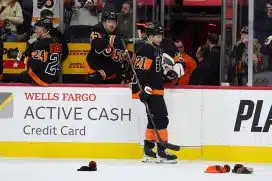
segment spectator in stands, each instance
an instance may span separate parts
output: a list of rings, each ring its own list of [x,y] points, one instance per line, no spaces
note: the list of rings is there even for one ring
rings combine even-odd
[[[177,39],[177,41],[176,39],[174,43],[175,45],[179,51],[180,53],[184,53],[185,49],[184,50],[184,45],[182,41],[182,40]]]
[[[45,9],[41,11],[40,14],[40,18],[45,18],[50,19],[53,23],[54,14],[51,10],[47,9]]]
[[[103,0],[96,0],[98,1],[90,0],[74,0],[73,13],[72,15],[70,24],[71,26],[76,25],[87,25],[92,26],[98,23],[99,18],[98,15],[97,9],[103,6],[102,1]]]
[[[201,46],[200,46],[197,51],[196,54],[196,58],[198,66],[199,65],[203,63],[206,56],[206,60],[207,58],[208,57],[210,52],[209,53],[209,48],[205,45]]]
[[[118,19],[119,23],[118,24],[118,28],[120,32],[121,35],[125,38],[132,38],[133,36],[133,20],[132,3],[128,1],[122,5],[122,9],[120,13],[118,15]]]
[[[272,71],[272,44],[265,44],[266,39],[270,36],[272,35],[272,0],[264,0],[262,1],[255,1],[254,6],[254,38],[258,39],[261,45],[262,45],[261,52],[263,56],[263,60],[264,66],[263,64],[264,69],[271,71]]]
[[[18,0],[0,0],[0,21],[4,21],[5,23],[4,29],[8,30],[10,32],[7,37],[6,41],[10,41],[13,42],[17,41],[17,26],[22,24],[24,20],[22,12],[22,9],[20,5],[17,1]]]
[[[196,54],[196,59],[198,64],[199,64],[203,63],[204,57],[204,51],[205,47],[204,46],[200,46],[197,51]]]
[[[18,40],[21,41],[27,41],[27,40],[30,35],[30,31],[32,28],[32,24],[31,26],[32,21],[33,11],[33,0],[19,0],[19,2],[22,8],[22,11],[24,20],[23,24],[19,25],[18,28],[18,35],[19,33]]]
[[[176,46],[179,52],[178,53],[175,57],[175,60],[178,61],[183,61],[185,64],[185,74],[176,81],[176,84],[179,85],[188,85],[192,72],[196,69],[197,65],[195,60],[190,56],[186,53],[185,52],[184,45],[182,41],[180,40],[176,40],[175,42],[175,46]]]
[[[230,80],[229,81],[236,85],[242,86],[246,86],[248,81],[248,32],[248,28],[246,25],[241,31],[241,38],[233,48],[232,53],[232,57],[234,60],[234,64],[231,71],[229,73]],[[253,43],[253,70],[255,73],[259,70],[257,68],[258,66],[258,60],[261,55],[260,50],[261,50],[261,46],[258,40],[254,38]]]
[[[117,14],[116,4],[115,6],[116,3],[119,4],[116,2],[113,1],[115,0],[102,0],[102,6],[101,10],[111,12],[116,12]]]
[[[254,8],[255,9],[254,14],[255,12],[254,21],[254,30],[256,38],[263,44],[268,36],[270,36],[272,31],[272,0],[265,0],[261,1],[256,1],[254,5],[255,5]]]
[[[219,35],[217,34],[211,33],[213,34],[208,34],[207,42],[206,43],[207,49],[209,53],[204,53],[204,58],[203,63],[200,64],[195,70],[192,74],[190,79],[189,84],[194,85],[220,85],[220,47],[218,44],[219,39]],[[206,51],[205,49],[204,52]]]
[[[106,11],[109,12],[113,12],[117,13],[116,5],[114,4],[118,3],[116,1],[114,2],[111,0],[99,0],[102,2],[101,5],[98,6],[98,18],[100,23],[102,20],[102,14],[103,10],[105,13]]]
[[[73,6],[75,5],[75,1],[73,0],[64,0],[64,21],[65,29],[70,26],[72,16],[73,14]]]

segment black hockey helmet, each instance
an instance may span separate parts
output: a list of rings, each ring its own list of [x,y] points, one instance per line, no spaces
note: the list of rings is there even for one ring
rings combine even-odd
[[[117,14],[115,12],[109,11],[106,11],[102,12],[102,19],[101,17],[102,22],[106,21],[107,20],[116,20],[117,22]]]
[[[46,18],[42,18],[40,19],[39,19],[36,21],[34,26],[37,27],[35,26],[40,27],[42,27],[48,30],[48,31],[52,29],[53,28],[53,24],[51,20]]]
[[[147,35],[162,35],[164,33],[164,29],[161,23],[156,21],[153,21],[146,24],[146,31]]]
[[[241,30],[240,34],[248,34],[248,26],[244,26]]]

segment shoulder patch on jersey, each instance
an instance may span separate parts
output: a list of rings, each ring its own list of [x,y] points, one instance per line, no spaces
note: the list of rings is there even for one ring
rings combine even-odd
[[[50,53],[62,53],[62,45],[57,43],[53,43],[55,44],[50,44]]]

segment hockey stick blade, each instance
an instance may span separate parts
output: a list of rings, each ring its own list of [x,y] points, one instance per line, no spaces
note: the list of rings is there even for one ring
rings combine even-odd
[[[166,148],[174,151],[178,151],[182,148],[180,146],[176,145],[166,142],[162,142],[164,141],[160,142],[161,145]]]

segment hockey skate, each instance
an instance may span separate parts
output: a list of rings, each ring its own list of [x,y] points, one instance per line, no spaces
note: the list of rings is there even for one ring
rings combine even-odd
[[[159,142],[157,145],[158,148],[157,149],[158,151],[156,157],[157,157],[156,159],[156,163],[162,163],[173,164],[177,163],[177,156],[169,153],[167,152],[166,148],[163,147],[159,145]]]
[[[153,150],[154,146],[155,148],[155,143],[151,141],[147,140],[145,140],[144,143],[144,156],[142,160],[142,162],[146,163],[151,162],[155,162],[156,160],[156,154]]]

